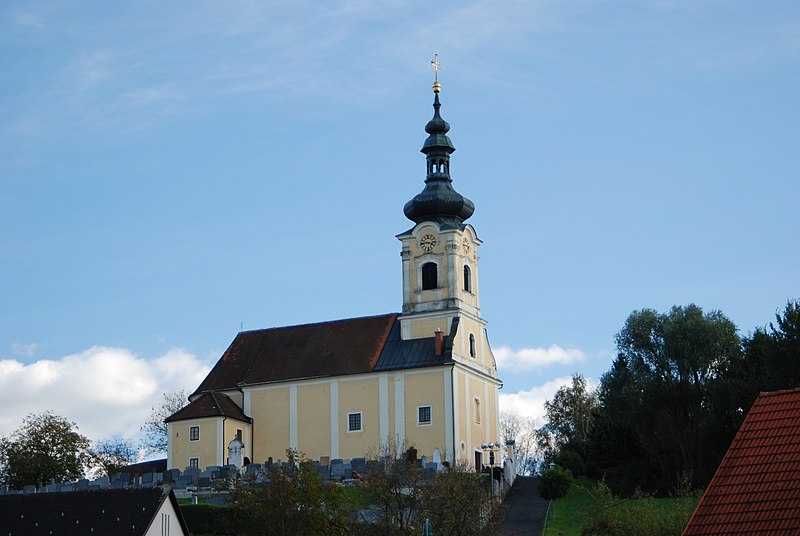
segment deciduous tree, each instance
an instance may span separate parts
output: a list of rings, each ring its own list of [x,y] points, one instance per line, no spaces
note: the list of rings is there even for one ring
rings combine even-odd
[[[92,467],[90,474],[94,477],[105,475],[110,477],[121,468],[136,461],[138,454],[138,450],[131,440],[116,435],[115,437],[98,441],[90,448],[91,462]]]
[[[26,416],[21,426],[8,437],[0,438],[0,480],[16,490],[26,485],[42,486],[52,481],[71,481],[82,477],[90,459],[88,449],[90,444],[89,440],[78,432],[78,428],[75,423],[49,412]]]
[[[162,399],[160,404],[151,408],[151,412],[142,426],[141,431],[144,435],[142,443],[143,447],[150,453],[165,453],[168,447],[167,426],[164,421],[168,417],[184,407],[187,403],[188,398],[187,393],[183,390],[170,393],[162,393]]]

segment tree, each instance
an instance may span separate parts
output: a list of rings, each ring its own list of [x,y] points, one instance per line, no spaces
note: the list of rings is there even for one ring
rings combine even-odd
[[[132,463],[137,459],[138,451],[131,440],[118,436],[109,439],[105,439],[97,442],[93,445],[90,451],[92,468],[91,473],[94,477],[105,475],[110,477],[121,468]]]
[[[441,536],[460,536],[485,534],[489,532],[488,525],[495,521],[498,503],[490,498],[488,483],[483,476],[475,472],[464,463],[458,463],[438,474],[431,480],[426,482],[421,491],[420,511],[419,518],[430,520],[434,534]]]
[[[169,393],[162,393],[163,399],[159,405],[151,408],[151,412],[140,429],[144,434],[144,438],[142,442],[143,446],[148,452],[155,453],[165,453],[168,447],[167,426],[164,420],[184,407],[188,398],[185,390]]]
[[[269,482],[257,483],[253,480],[239,480],[234,483],[230,496],[236,508],[237,534],[251,535],[271,535],[275,536],[309,534],[344,535],[348,533],[350,524],[349,513],[352,507],[343,486],[334,482],[326,486],[314,465],[302,453],[287,449],[288,464],[274,467],[266,473]]]
[[[22,426],[7,437],[0,438],[0,481],[15,489],[20,489],[26,485],[42,486],[52,481],[72,481],[81,477],[90,459],[88,449],[90,441],[79,433],[75,423],[49,412],[30,414],[23,421]]]
[[[504,441],[514,440],[514,448],[518,475],[531,475],[535,472],[537,456],[536,441],[536,422],[534,418],[526,417],[521,416],[515,413],[501,413],[500,418],[500,433]]]
[[[693,475],[696,485],[704,485],[728,445],[719,439],[725,435],[720,426],[721,401],[715,394],[731,363],[739,360],[741,348],[735,325],[719,311],[704,313],[700,307],[692,304],[683,307],[675,306],[667,313],[659,313],[649,308],[632,312],[616,337],[618,356],[611,372],[603,376],[600,390],[603,406],[600,412],[591,451],[595,455],[617,448],[615,455],[624,451],[633,458],[604,459],[600,456],[594,460],[604,472],[612,473],[632,486],[663,493],[679,473],[686,471]],[[609,485],[616,481],[609,476]],[[612,468],[602,462],[611,462]]]
[[[417,452],[414,447],[402,448],[391,441],[381,447],[382,463],[373,465],[368,469],[365,484],[366,496],[377,512],[378,523],[384,534],[411,534],[419,528],[414,524],[419,521],[415,515],[418,511],[421,498],[421,490],[424,484],[424,475],[421,465],[416,458]]]
[[[578,373],[572,376],[572,385],[559,388],[552,400],[545,402],[545,407],[547,423],[536,431],[537,447],[542,454],[546,463],[553,462],[563,449],[573,450],[582,458],[585,454],[587,441],[593,425],[597,403],[596,393],[588,391],[585,378]]]

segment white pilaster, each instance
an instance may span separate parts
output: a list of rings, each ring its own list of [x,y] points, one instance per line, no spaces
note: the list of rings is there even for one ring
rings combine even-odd
[[[465,417],[466,425],[466,442],[467,452],[472,453],[474,449],[473,448],[471,435],[472,421],[473,421],[472,417],[473,401],[470,394],[469,378],[467,374],[463,374],[464,382]],[[474,459],[470,458],[468,463],[473,464],[474,463]]]
[[[289,447],[293,450],[298,448],[297,434],[298,436],[297,427],[298,418],[297,413],[297,385],[295,384],[290,385],[289,416]]]
[[[339,458],[339,404],[338,381],[335,380],[330,383],[330,455],[331,459],[335,459]]]
[[[400,373],[395,375],[394,393],[395,411],[395,438],[398,443],[396,446],[401,447],[405,439],[405,417],[404,382],[404,375]]]
[[[444,416],[445,452],[446,459],[453,465],[456,459],[455,454],[455,449],[453,411],[454,406],[453,399],[453,367],[443,369],[444,391]]]
[[[379,438],[381,442],[385,441],[390,438],[389,431],[389,414],[388,375],[384,374],[379,377],[379,430],[380,436]]]

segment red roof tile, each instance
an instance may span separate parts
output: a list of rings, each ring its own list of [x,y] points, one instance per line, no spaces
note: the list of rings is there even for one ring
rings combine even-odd
[[[729,535],[779,535],[800,534],[800,389],[761,393],[754,403],[705,492],[683,533],[684,536],[720,534]]]

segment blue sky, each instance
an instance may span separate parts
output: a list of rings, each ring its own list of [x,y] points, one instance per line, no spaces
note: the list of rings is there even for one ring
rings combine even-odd
[[[442,114],[452,125],[454,185],[477,204],[471,221],[481,238],[481,306],[500,367],[505,408],[540,416],[542,402],[575,371],[596,381],[611,363],[614,336],[633,309],[691,303],[725,312],[745,334],[769,321],[788,299],[800,297],[800,106],[800,5],[791,1],[482,1],[419,3],[394,1],[57,3],[5,1],[0,8],[0,397],[0,435],[16,429],[25,413],[50,409],[75,421],[90,438],[133,434],[162,391],[193,388],[240,330],[399,311],[401,296],[399,243],[394,236],[411,226],[401,207],[424,186],[423,127],[432,114],[432,54],[441,55]]]

